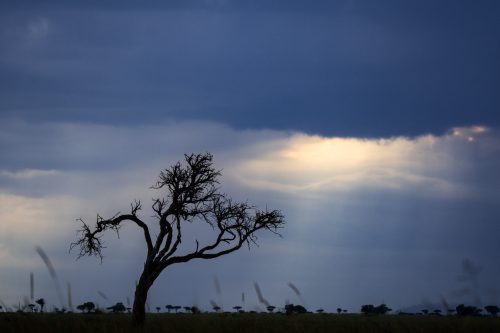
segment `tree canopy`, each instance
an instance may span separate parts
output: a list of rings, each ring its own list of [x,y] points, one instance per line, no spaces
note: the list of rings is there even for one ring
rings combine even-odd
[[[108,230],[119,231],[125,222],[132,222],[143,232],[147,253],[144,268],[136,288],[133,310],[135,320],[140,323],[144,322],[145,304],[148,291],[155,280],[165,268],[174,264],[187,262],[193,259],[212,259],[238,250],[245,244],[249,247],[257,241],[256,233],[261,230],[278,234],[278,230],[285,223],[283,214],[278,210],[259,210],[246,202],[235,202],[227,195],[219,190],[219,179],[221,172],[213,167],[213,156],[209,153],[203,154],[190,154],[184,156],[185,163],[178,162],[160,173],[157,181],[151,188],[164,194],[154,198],[151,207],[157,227],[155,237],[152,237],[149,221],[144,220],[139,214],[142,209],[142,203],[136,200],[131,205],[129,213],[124,214],[118,213],[107,219],[98,214],[94,226],[87,224],[83,219],[79,219],[82,225],[78,238],[70,247],[79,249],[79,257],[88,255],[103,258],[102,251],[103,247],[102,234]],[[183,227],[186,223],[200,223],[211,228],[216,235],[213,239],[203,244],[197,239],[192,240],[192,251],[180,251],[180,243],[186,243],[186,237]]]

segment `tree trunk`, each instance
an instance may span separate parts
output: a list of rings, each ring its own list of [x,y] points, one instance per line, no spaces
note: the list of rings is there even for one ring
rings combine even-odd
[[[145,306],[146,304],[148,291],[151,285],[149,282],[149,275],[144,271],[136,287],[134,300],[133,307],[133,323],[137,326],[143,326],[145,321]]]

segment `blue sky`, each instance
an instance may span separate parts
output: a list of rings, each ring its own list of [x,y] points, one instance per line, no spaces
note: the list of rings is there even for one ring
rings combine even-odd
[[[75,302],[100,298],[96,290],[106,290],[113,302],[131,295],[144,255],[144,246],[131,225],[118,241],[110,234],[103,264],[90,258],[74,262],[75,254],[66,252],[77,227],[76,218],[94,219],[97,212],[111,215],[126,208],[136,197],[146,203],[154,196],[149,188],[160,170],[182,158],[184,153],[211,151],[223,173],[223,189],[238,199],[283,210],[288,222],[282,239],[262,234],[260,247],[211,262],[194,262],[166,270],[150,294],[150,304],[195,303],[207,309],[211,298],[229,308],[238,304],[242,292],[248,293],[247,308],[259,306],[252,285],[256,280],[272,303],[301,302],[286,284],[291,281],[301,289],[308,307],[333,310],[340,306],[356,311],[360,304],[386,302],[395,309],[422,302],[477,302],[499,302],[495,286],[500,270],[497,260],[499,222],[500,72],[500,5],[495,1],[312,1],[208,1],[155,2],[143,6],[134,2],[88,2],[77,4],[62,2],[1,2],[0,16],[0,299],[11,305],[27,294],[29,272],[34,270],[40,295],[57,305],[57,296],[34,246],[41,245],[53,259],[61,280],[73,284]],[[481,267],[478,287],[469,288],[460,278],[464,258]],[[218,296],[213,289],[213,276],[218,276],[224,292]]]

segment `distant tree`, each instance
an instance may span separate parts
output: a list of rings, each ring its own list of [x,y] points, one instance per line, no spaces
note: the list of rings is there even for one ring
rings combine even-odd
[[[114,313],[122,313],[126,311],[126,308],[123,303],[119,302],[114,305],[109,307],[107,307],[107,309]]]
[[[35,308],[36,306],[35,304],[31,304],[31,303],[27,305],[31,312],[35,312]]]
[[[182,307],[177,305],[172,308],[174,309],[177,314],[179,309],[180,310]]]
[[[467,306],[463,304],[461,304],[457,306],[456,309],[457,316],[461,317],[468,316],[479,316],[481,311],[481,309],[479,309],[474,306]]]
[[[166,308],[168,313],[172,312],[171,311],[174,307],[173,306],[169,304],[170,305],[166,305],[165,308]]]
[[[375,312],[375,307],[371,304],[361,305],[361,312],[364,314],[374,314]]]
[[[428,309],[422,309],[421,312],[426,315],[430,312],[429,311]]]
[[[192,307],[190,306],[184,306],[183,308],[186,313],[191,313],[192,311]]]
[[[342,311],[343,313],[347,313],[349,311],[347,309],[343,309]]]
[[[385,305],[387,304],[381,304],[375,308],[376,313],[379,314],[387,314],[385,313],[389,312],[393,310],[389,308]]]
[[[301,305],[288,304],[286,305],[285,306],[285,313],[288,315],[294,314],[298,314],[307,313],[307,310]]]
[[[323,310],[322,308],[315,311],[319,314],[320,314],[324,313],[324,309]]]
[[[269,313],[273,313],[276,308],[275,306],[270,305],[266,307],[266,308]]]
[[[500,312],[500,308],[496,305],[487,305],[489,306],[485,306],[485,310],[493,316],[496,317],[499,312]]]
[[[36,300],[35,303],[37,303],[40,307],[40,312],[43,312],[45,304],[45,302],[44,298],[40,298]]]
[[[123,223],[130,221],[136,224],[144,234],[147,250],[147,254],[142,273],[136,287],[133,308],[133,317],[136,324],[142,325],[145,320],[145,307],[149,289],[164,269],[175,264],[188,262],[193,259],[212,259],[238,250],[245,244],[249,246],[257,241],[255,234],[260,230],[266,230],[275,233],[284,225],[284,217],[279,210],[265,211],[257,210],[248,203],[237,203],[225,194],[218,191],[220,171],[214,169],[211,153],[185,155],[185,165],[178,163],[161,172],[153,189],[166,191],[166,195],[153,200],[152,209],[157,219],[159,230],[155,240],[151,236],[149,226],[137,215],[143,206],[138,200],[132,204],[130,214],[117,214],[107,220],[99,215],[93,228],[80,218],[82,225],[79,238],[71,244],[71,248],[77,247],[80,249],[79,256],[94,255],[102,258],[103,245],[100,234],[110,229],[118,232]],[[182,231],[184,224],[193,222],[205,223],[212,227],[217,234],[216,240],[203,247],[194,239],[195,251],[179,254],[180,243],[187,244]]]
[[[94,303],[92,302],[86,302],[77,306],[77,309],[83,312],[85,312],[89,313],[95,310],[96,307]]]
[[[239,311],[243,308],[240,306],[234,306],[233,309],[237,311],[235,312],[241,312]]]
[[[159,313],[161,308],[158,306],[156,307],[157,313]]]
[[[436,309],[433,311],[434,315],[440,316],[442,312],[442,310],[438,309]]]
[[[214,307],[213,305],[213,310],[216,312],[220,312],[221,309],[222,308],[216,305]]]
[[[367,304],[369,305],[363,305],[361,308],[361,312],[365,314],[385,314],[388,312],[392,311],[393,310],[389,308],[385,305],[387,304],[381,304],[378,306],[374,306],[371,304]]]
[[[342,309],[341,308],[337,308],[336,310],[338,314],[341,314],[342,313]]]
[[[200,309],[196,306],[192,306],[191,309],[191,313],[193,314],[197,314],[201,313]]]

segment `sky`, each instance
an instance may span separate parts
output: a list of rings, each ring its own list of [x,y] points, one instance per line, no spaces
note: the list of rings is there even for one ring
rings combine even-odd
[[[74,305],[91,300],[105,307],[131,298],[146,252],[140,232],[132,224],[121,229],[120,240],[112,233],[105,236],[104,262],[92,257],[76,260],[77,253],[68,251],[79,226],[75,219],[94,220],[97,213],[107,217],[128,210],[135,198],[144,204],[143,218],[154,227],[148,202],[161,193],[150,189],[160,171],[182,159],[185,153],[212,152],[216,168],[222,169],[222,190],[235,199],[283,211],[287,223],[280,236],[259,233],[259,246],[210,261],[195,261],[167,268],[150,291],[148,302],[152,308],[169,304],[194,305],[209,311],[211,299],[227,310],[242,304],[247,310],[262,308],[252,285],[257,281],[266,299],[279,308],[287,302],[304,304],[309,310],[345,308],[357,312],[362,304],[386,303],[395,310],[418,304],[499,304],[500,159],[500,4],[496,1],[251,1],[210,0],[132,2],[1,1],[0,8],[0,300],[9,307],[29,297],[29,272],[35,275],[35,298],[44,297],[51,306],[62,306],[53,282],[35,247],[41,246],[54,264],[61,287],[70,282]],[[193,248],[196,236],[210,237],[208,231],[191,228]],[[300,297],[287,285],[291,281],[301,292]],[[214,279],[221,285],[220,294],[214,287]]]

